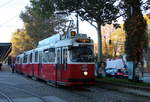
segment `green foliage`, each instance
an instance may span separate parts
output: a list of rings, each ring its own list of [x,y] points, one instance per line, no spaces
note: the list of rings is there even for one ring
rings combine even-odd
[[[20,16],[23,21],[24,22],[26,31],[29,36],[33,39],[34,43],[34,48],[37,45],[38,41],[39,41],[59,32],[59,31],[58,29],[64,30],[63,29],[62,24],[66,23],[67,21],[65,17],[61,16],[58,17],[54,16],[54,8],[52,4],[52,0],[38,0],[40,1],[31,0],[31,5],[30,7],[26,7],[26,11],[24,12],[22,12]]]
[[[144,17],[136,16],[138,17],[134,17],[127,19],[126,23],[125,21],[126,38],[126,49],[125,49],[128,56],[128,60],[131,61],[138,61],[142,60],[143,50],[147,48],[148,44],[148,40],[146,32],[146,21],[142,18]]]
[[[51,19],[47,19],[43,18],[34,12],[34,9],[30,7],[26,7],[26,11],[21,13],[21,15],[20,16],[23,21],[25,25],[25,29],[28,35],[33,39],[34,47],[37,45],[38,41],[50,36],[55,33],[54,31],[54,27],[57,25],[52,21],[54,20],[53,18],[55,17],[51,17]],[[51,20],[52,18],[53,20]]]
[[[48,18],[52,16],[55,10],[55,8],[53,4],[53,0],[30,0],[32,7],[31,7],[33,12],[36,14],[39,14],[37,15],[43,18]]]
[[[21,12],[20,17],[23,20],[24,24],[24,29],[20,29],[16,31],[13,35],[12,41],[13,45],[12,55],[16,55],[27,50],[29,50],[36,47],[39,41],[59,32],[58,28],[59,29],[63,30],[62,24],[66,23],[67,22],[66,18],[62,16],[56,17],[54,15],[54,7],[52,7],[52,0],[30,0],[31,4],[30,6],[26,6],[26,10],[23,12]]]
[[[101,25],[106,24],[110,24],[113,22],[111,21],[116,21],[117,15],[119,11],[115,5],[114,7],[114,3],[116,3],[116,0],[54,0],[56,7],[57,10],[63,10],[69,12],[70,12],[74,11],[78,13],[82,20],[85,20],[91,22],[99,22]]]
[[[87,21],[96,28],[98,36],[98,61],[102,60],[102,42],[101,29],[101,25],[102,25],[108,24],[115,23],[117,18],[118,18],[118,15],[117,15],[119,11],[117,7],[115,6],[114,6],[117,0],[55,0],[52,2],[54,2],[56,10],[60,11],[58,10],[69,12],[74,12],[78,13],[78,14],[81,18],[81,20],[85,20]],[[96,25],[92,24],[94,23],[98,24]]]
[[[118,7],[120,10],[120,14],[123,18],[124,17],[125,20],[130,16],[134,15],[132,14],[133,12],[137,14],[138,12],[140,15],[141,10],[142,11],[146,12],[149,11],[150,5],[150,1],[148,0],[120,0]]]
[[[134,0],[136,1],[131,0],[134,1],[129,3],[129,4],[132,8],[133,6],[133,11],[132,16],[129,16],[128,18],[125,22],[124,28],[126,33],[126,37],[125,50],[127,54],[127,58],[129,61],[133,61],[137,62],[142,60],[144,48],[145,50],[148,46],[148,36],[146,32],[146,21],[144,19],[140,9],[141,4],[140,1],[142,0]]]

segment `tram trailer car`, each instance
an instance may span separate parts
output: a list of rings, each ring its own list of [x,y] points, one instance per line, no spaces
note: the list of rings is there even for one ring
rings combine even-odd
[[[55,85],[73,86],[78,85],[91,85],[95,84],[95,77],[94,73],[95,69],[93,47],[93,43],[92,39],[88,38],[86,34],[80,34],[76,35],[71,33],[71,36],[67,38],[66,37],[64,38],[58,34],[43,40],[39,42],[38,46],[34,49],[23,53],[23,54],[18,55],[16,59],[16,71],[35,78],[39,78]]]

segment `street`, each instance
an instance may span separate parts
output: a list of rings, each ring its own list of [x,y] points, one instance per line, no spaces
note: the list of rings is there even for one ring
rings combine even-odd
[[[144,73],[144,82],[146,82],[150,83],[150,73]]]
[[[10,102],[149,102],[150,98],[146,97],[136,96],[129,94],[122,93],[101,88],[102,87],[92,86],[73,87],[64,87],[56,88],[52,86],[47,85],[45,82],[41,81],[35,81],[30,78],[24,76],[16,73],[6,72],[0,72],[0,102],[6,102],[5,98],[3,97],[5,93],[5,96],[10,100],[14,100],[12,101],[7,101]]]

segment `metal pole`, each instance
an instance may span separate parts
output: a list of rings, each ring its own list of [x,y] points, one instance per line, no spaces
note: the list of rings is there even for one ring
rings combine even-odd
[[[78,21],[79,17],[78,13],[79,5],[79,0],[77,0],[77,34],[79,34],[79,19]]]
[[[77,10],[77,34],[79,34],[79,21],[78,18],[79,20],[78,12]]]

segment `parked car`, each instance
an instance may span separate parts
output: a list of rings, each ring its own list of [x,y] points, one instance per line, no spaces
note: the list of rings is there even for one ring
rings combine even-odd
[[[127,80],[128,76],[128,72],[122,69],[112,68],[108,68],[104,71],[106,72],[106,76],[110,77],[121,78],[126,78]]]
[[[116,73],[117,73],[117,69],[115,68],[108,68],[104,71],[106,72],[106,76],[111,77],[115,77]]]

